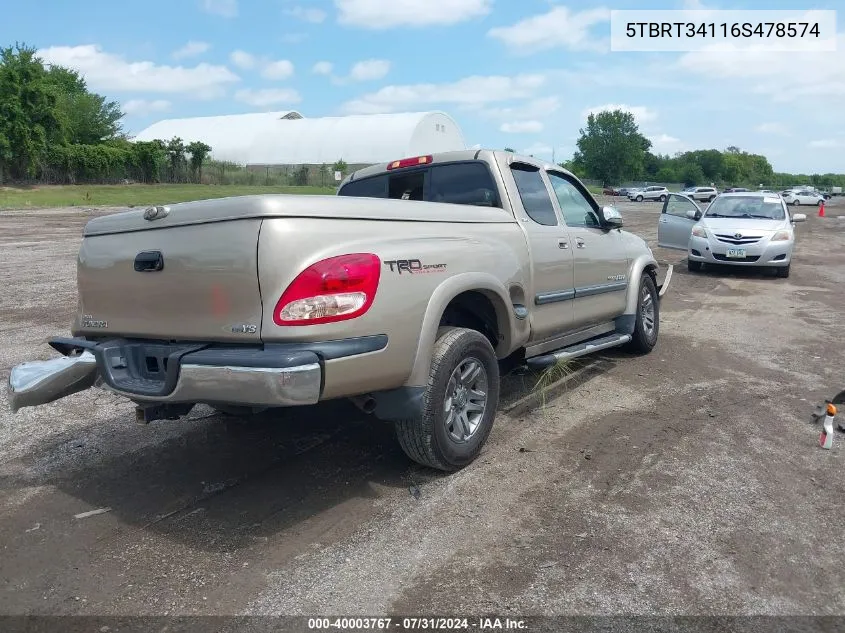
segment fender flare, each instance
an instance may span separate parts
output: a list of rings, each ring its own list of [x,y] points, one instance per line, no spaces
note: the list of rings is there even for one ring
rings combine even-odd
[[[429,300],[420,329],[420,336],[410,375],[405,385],[415,387],[427,385],[429,375],[431,356],[441,319],[447,306],[455,297],[464,292],[473,291],[482,292],[490,298],[495,310],[498,323],[500,340],[496,348],[497,356],[503,357],[512,351],[516,340],[527,337],[529,327],[528,320],[517,322],[508,292],[502,283],[494,276],[484,272],[469,272],[456,275],[446,280],[435,289]]]
[[[640,282],[642,275],[646,268],[654,268],[656,272],[659,267],[657,262],[651,254],[642,254],[635,259],[631,264],[629,276],[629,283],[627,291],[625,315],[635,315],[637,308],[639,297],[638,293]],[[655,274],[655,284],[657,283]]]

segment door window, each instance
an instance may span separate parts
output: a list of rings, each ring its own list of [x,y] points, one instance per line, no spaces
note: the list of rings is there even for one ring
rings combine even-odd
[[[553,172],[548,173],[566,224],[571,227],[597,227],[601,225],[598,214],[590,202],[574,183],[562,176]]]
[[[674,195],[670,195],[665,208],[665,213],[673,216],[687,218],[687,211],[693,211],[698,212],[696,205],[687,199]]]
[[[542,225],[555,226],[559,224],[550,195],[538,168],[524,164],[513,164],[511,169],[523,206],[528,216],[535,222]]]

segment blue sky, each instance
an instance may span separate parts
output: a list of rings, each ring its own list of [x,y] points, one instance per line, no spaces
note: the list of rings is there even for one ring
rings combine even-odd
[[[733,146],[766,154],[777,171],[845,172],[845,27],[840,19],[837,51],[800,53],[610,52],[609,9],[836,9],[836,2],[806,0],[754,2],[649,1],[447,0],[151,0],[123,4],[102,0],[87,0],[77,3],[53,0],[10,5],[0,25],[0,43],[24,42],[39,49],[45,60],[77,68],[85,74],[91,88],[124,104],[126,130],[133,133],[162,118],[294,109],[309,117],[355,113],[444,110],[458,121],[469,145],[499,148],[507,146],[541,156],[569,159],[588,111],[616,105],[630,109],[658,152]]]

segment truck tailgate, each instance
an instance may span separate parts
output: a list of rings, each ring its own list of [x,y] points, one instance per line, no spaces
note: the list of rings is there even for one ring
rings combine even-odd
[[[215,222],[86,235],[80,249],[78,265],[79,312],[74,328],[74,334],[103,337],[114,336],[178,340],[233,341],[257,341],[260,337],[262,306],[257,270],[257,243],[262,220],[258,217]]]

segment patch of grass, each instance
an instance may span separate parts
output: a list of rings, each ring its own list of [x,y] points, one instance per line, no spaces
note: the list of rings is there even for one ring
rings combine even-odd
[[[540,376],[532,391],[540,394],[542,401],[542,407],[545,408],[546,404],[546,391],[553,385],[570,376],[577,370],[572,360],[561,360],[545,369]]]
[[[146,206],[156,204],[170,204],[187,201],[256,194],[281,194],[334,195],[335,187],[316,187],[312,186],[292,187],[252,185],[220,185],[174,184],[150,185],[137,184],[133,185],[86,185],[19,187],[0,187],[0,209],[23,209],[74,206],[95,207],[99,206],[112,207]]]

